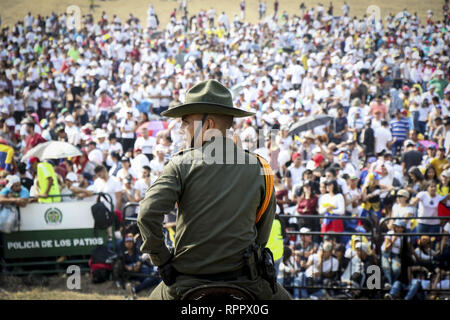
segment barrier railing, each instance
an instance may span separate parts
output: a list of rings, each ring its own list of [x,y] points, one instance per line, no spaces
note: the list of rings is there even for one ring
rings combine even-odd
[[[36,206],[50,207],[45,212],[44,216],[47,224],[52,224],[52,228],[44,230],[50,240],[43,240],[39,233],[43,233],[38,226],[29,230],[23,230],[19,227],[16,231],[9,234],[0,234],[0,249],[2,256],[0,263],[3,275],[51,274],[65,272],[61,265],[78,265],[81,271],[89,271],[88,262],[91,254],[86,251],[97,245],[92,242],[88,245],[83,237],[88,234],[90,229],[94,230],[94,224],[86,229],[81,229],[80,236],[74,241],[70,242],[70,247],[67,240],[61,242],[54,240],[56,236],[62,233],[72,233],[71,228],[59,227],[57,226],[68,217],[59,209],[69,202],[67,201],[49,202],[32,204]],[[19,254],[18,257],[6,257],[5,253],[6,251],[5,244],[8,239],[19,244],[19,249],[23,249],[20,245],[22,241],[32,242],[37,243],[37,249],[31,248],[29,256]],[[52,248],[55,243],[59,246],[58,250],[62,254],[54,255],[46,253],[41,256],[39,253],[33,254],[33,250],[42,250]],[[114,207],[112,199],[109,194],[101,193],[96,193],[91,197],[105,196],[110,207],[114,213]],[[49,195],[48,198],[58,197],[62,199],[67,198],[74,198],[71,202],[77,202],[76,197],[72,194],[62,194],[60,195]],[[85,246],[83,250],[77,251],[78,249],[72,247],[75,243],[81,248],[81,243]],[[94,233],[95,237],[105,238],[104,234],[97,235],[95,230]],[[113,223],[112,228],[112,235],[114,240],[115,227]],[[28,224],[39,223],[39,221],[33,220]],[[89,207],[89,213],[83,212],[83,214],[92,215]],[[114,250],[116,244],[113,239],[112,244]],[[32,212],[34,217],[40,212]],[[67,246],[67,252],[64,252],[64,246]],[[24,222],[21,217],[20,224]],[[55,259],[60,256],[62,259]],[[25,211],[23,207],[21,211]],[[11,247],[13,246],[8,242]]]
[[[345,270],[340,269],[335,276],[328,279],[322,276],[324,271],[328,271],[330,262],[327,258],[327,268],[321,263],[317,273],[320,277],[316,279],[306,276],[305,264],[301,268],[301,257],[296,256],[297,262],[290,266],[290,273],[287,277],[289,282],[283,285],[298,297],[321,296],[328,296],[330,292],[334,295],[338,292],[345,293],[334,297],[355,298],[355,293],[378,298],[383,298],[382,294],[390,292],[391,288],[383,285],[387,282],[384,273],[386,268],[383,254],[382,245],[385,236],[401,236],[418,237],[425,235],[438,237],[449,236],[448,233],[428,233],[405,232],[400,234],[381,232],[388,221],[400,219],[411,220],[450,220],[448,217],[429,217],[387,218],[382,219],[377,225],[368,217],[338,216],[308,215],[279,215],[280,218],[315,219],[361,220],[367,223],[367,232],[355,232],[347,230],[340,232],[324,232],[314,231],[304,232],[288,230],[285,234],[290,235],[332,236],[336,239],[347,236],[351,236],[361,241],[363,236],[368,241],[369,255],[358,252],[353,252]],[[436,275],[430,282],[429,288],[423,288],[423,291],[442,293],[449,291],[447,283],[449,279],[445,279],[445,273]],[[373,258],[371,262],[364,261],[368,256]],[[378,281],[369,285],[368,281],[376,280],[378,277]],[[280,283],[283,277],[280,271],[279,276]],[[318,249],[311,254],[318,254]],[[294,249],[293,256],[297,254]]]
[[[347,272],[350,276],[355,273],[353,269],[357,267],[351,260],[358,254],[346,248],[346,253],[341,254],[345,257],[340,256],[340,262],[331,256],[323,263],[319,263],[321,268],[317,268],[319,256],[319,252],[323,251],[323,247],[318,248],[314,251],[309,250],[308,257],[301,257],[301,251],[296,252],[294,245],[294,261],[298,261],[292,267],[291,273],[286,275],[279,274],[279,282],[287,289],[293,293],[296,298],[306,298],[306,296],[327,296],[330,292],[334,295],[340,292],[364,291],[369,289],[357,284],[348,277],[348,281],[341,281],[342,276]],[[353,237],[353,241],[368,242],[368,249],[375,253],[375,236],[374,232],[375,228],[374,221],[369,217],[339,216],[313,215],[279,215],[280,218],[290,218],[321,220],[325,219],[334,220],[349,220],[364,221],[369,229],[367,232],[361,232],[345,230],[342,232],[329,232],[313,231],[303,232],[290,230],[286,231],[286,235],[305,236],[328,236],[345,245],[344,241],[340,241],[342,237]],[[306,276],[306,271],[310,268],[312,268],[313,273],[320,274],[320,277],[310,277]],[[349,261],[345,269],[341,269],[340,265],[350,252]],[[325,272],[331,264],[331,270],[338,268],[335,273]],[[378,262],[375,257],[374,265],[378,266]],[[308,260],[313,263],[308,266]],[[281,281],[287,279],[287,284]],[[312,259],[310,255],[316,255]],[[366,255],[366,258],[374,255]],[[323,266],[327,263],[327,269]],[[305,261],[302,266],[302,260]]]
[[[417,230],[420,221],[435,220],[440,222],[434,226],[441,226],[441,222],[446,221],[450,221],[450,217],[388,217],[381,220],[379,226],[380,231],[379,234],[382,239],[399,239],[396,250],[398,253],[391,250],[383,250],[384,242],[379,244],[380,248],[383,272],[389,275],[388,279],[395,288],[392,292],[398,297],[401,293],[412,294],[420,284],[420,289],[425,292],[436,294],[446,293],[450,292],[450,278],[446,274],[449,270],[442,270],[442,264],[450,261],[450,250],[448,242],[449,233],[441,232],[412,232],[406,228],[405,232],[398,233],[394,232],[382,232],[381,230],[386,229],[389,222],[401,220],[405,221],[413,221],[418,222],[412,230]],[[392,266],[393,262],[398,264],[406,263],[402,270],[408,270],[408,283],[404,283],[404,280],[400,279],[399,269]],[[405,253],[404,244],[408,246]],[[413,275],[422,273],[419,277]],[[433,243],[435,247],[433,250]]]

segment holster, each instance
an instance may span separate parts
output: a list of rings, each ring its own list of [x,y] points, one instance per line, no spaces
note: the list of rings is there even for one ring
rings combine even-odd
[[[158,267],[158,272],[163,282],[168,286],[169,286],[173,285],[176,281],[176,279],[179,274],[179,272],[174,268],[172,264],[172,260],[174,255],[173,250],[171,250],[171,256],[170,258],[165,264]]]
[[[173,266],[170,262],[162,266],[158,267],[158,272],[161,277],[163,282],[168,286],[170,286],[174,284],[179,273],[178,272]]]
[[[244,253],[244,267],[248,276],[250,280],[256,280],[259,276],[269,282],[270,285],[274,294],[277,292],[276,277],[276,272],[272,252],[267,248],[262,248],[256,244],[252,244]]]

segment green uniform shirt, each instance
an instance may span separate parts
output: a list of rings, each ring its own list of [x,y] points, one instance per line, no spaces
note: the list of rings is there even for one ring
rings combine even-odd
[[[140,204],[138,223],[144,243],[141,248],[142,252],[149,254],[154,265],[158,266],[167,262],[170,257],[170,253],[164,242],[162,223],[165,215],[171,211],[178,202],[178,208],[173,265],[179,272],[187,274],[212,274],[233,271],[243,267],[243,251],[256,241],[264,247],[267,243],[275,213],[276,204],[274,191],[269,205],[260,221],[255,225],[257,210],[262,203],[265,193],[265,181],[262,168],[255,156],[237,147],[230,138],[218,138],[207,142],[200,148],[186,150],[174,156],[165,167],[161,175],[149,189]],[[233,164],[224,164],[226,159],[234,159]],[[213,163],[215,159],[222,159],[222,163]],[[244,164],[237,164],[237,159]]]

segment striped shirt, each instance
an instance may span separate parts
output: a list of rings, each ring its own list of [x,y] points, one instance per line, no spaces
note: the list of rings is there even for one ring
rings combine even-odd
[[[409,132],[409,123],[408,119],[404,118],[403,118],[399,120],[393,119],[390,124],[390,128],[392,135],[393,138],[397,138],[397,140],[405,140]]]

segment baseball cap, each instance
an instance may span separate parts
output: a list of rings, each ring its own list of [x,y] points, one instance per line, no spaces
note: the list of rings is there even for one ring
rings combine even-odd
[[[333,246],[331,242],[327,242],[323,244],[323,251],[328,252],[332,250]]]
[[[306,227],[302,227],[300,230],[300,234],[310,232],[312,231],[310,229]]]
[[[296,152],[295,151],[292,155],[292,157],[291,158],[293,162],[297,157],[300,157],[300,153]]]
[[[406,222],[403,220],[398,220],[394,222],[393,225],[401,227],[406,228]]]
[[[404,198],[409,198],[410,195],[408,191],[404,189],[402,189],[397,192],[397,196],[406,197]]]
[[[367,244],[363,242],[358,242],[357,244],[356,242],[355,249],[360,249],[364,251],[365,253],[369,253],[369,248]]]
[[[313,158],[313,162],[314,160],[316,166],[317,168],[324,159],[323,155],[322,155],[320,153],[316,154]]]

